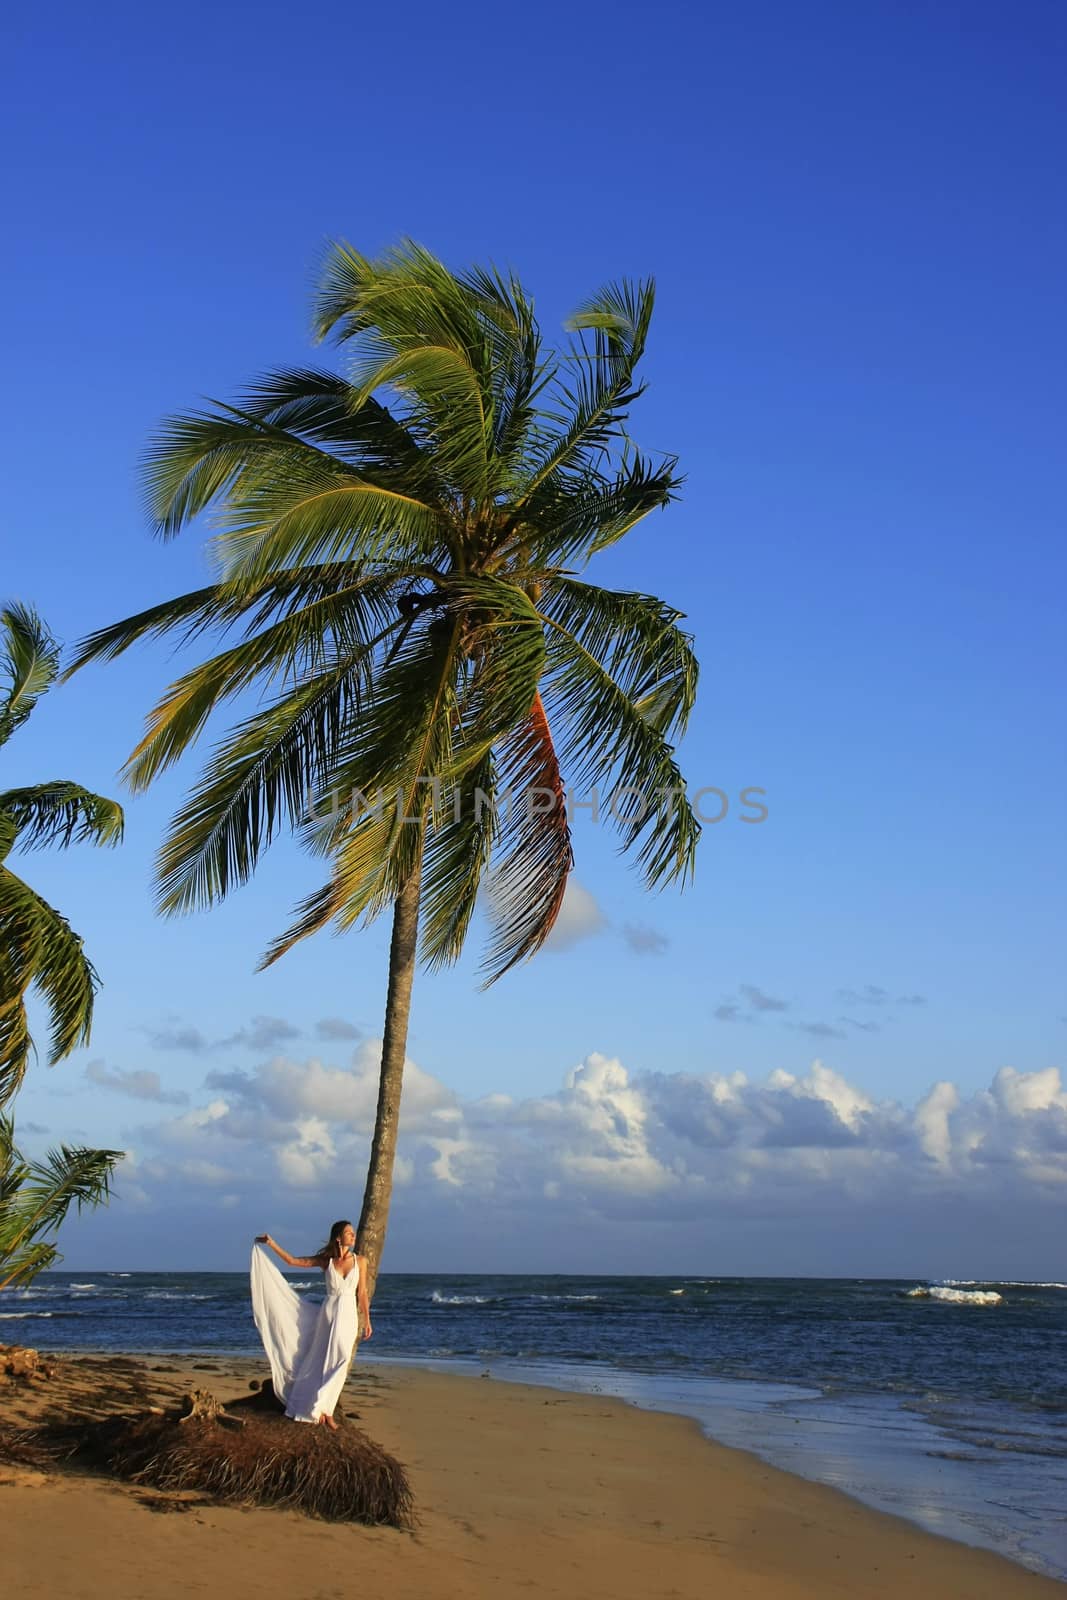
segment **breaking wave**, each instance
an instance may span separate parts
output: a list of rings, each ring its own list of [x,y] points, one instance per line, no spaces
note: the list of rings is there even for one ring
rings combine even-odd
[[[167,1300],[196,1301],[209,1300],[215,1298],[213,1295],[184,1292],[166,1291],[149,1291],[144,1298],[151,1300]]]
[[[1003,1304],[1003,1296],[996,1291],[984,1290],[967,1290],[959,1288],[938,1286],[917,1286],[905,1292],[907,1298],[926,1298],[947,1303],[990,1306]]]
[[[960,1287],[977,1285],[994,1281],[1004,1287],[1067,1290],[1067,1283],[1029,1280],[964,1280],[944,1279],[945,1284]]]

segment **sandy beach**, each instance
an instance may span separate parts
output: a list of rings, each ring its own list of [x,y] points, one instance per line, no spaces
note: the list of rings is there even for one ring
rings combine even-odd
[[[732,1597],[908,1596],[936,1600],[1063,1596],[1064,1586],[989,1554],[932,1536],[705,1438],[691,1421],[638,1411],[623,1402],[448,1374],[360,1363],[345,1390],[344,1411],[409,1467],[419,1518],[412,1532],[323,1523],[285,1511],[217,1506],[194,1494],[176,1495],[98,1479],[0,1466],[5,1595],[25,1600],[174,1600],[194,1593],[332,1600],[357,1592],[406,1600],[456,1600],[493,1595],[703,1600],[714,1593]],[[173,1402],[193,1387],[209,1387],[223,1399],[239,1398],[265,1369],[253,1359],[82,1357],[57,1359],[55,1379],[38,1385],[0,1379],[0,1421],[28,1426],[50,1415],[99,1414]]]

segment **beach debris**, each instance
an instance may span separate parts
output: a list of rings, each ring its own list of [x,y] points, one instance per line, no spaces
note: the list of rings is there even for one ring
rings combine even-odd
[[[98,1419],[48,1419],[31,1429],[0,1427],[0,1461],[39,1469],[98,1472],[140,1487],[172,1494],[196,1492],[218,1503],[275,1506],[325,1520],[411,1528],[414,1518],[412,1491],[404,1466],[346,1419],[336,1431],[286,1419],[267,1382],[259,1392],[227,1403],[200,1389],[187,1396],[182,1411],[152,1407],[136,1415],[120,1414]]]
[[[38,1350],[16,1345],[0,1346],[0,1374],[29,1381],[41,1381],[55,1377],[55,1369],[43,1361]]]
[[[168,1491],[195,1490],[229,1503],[275,1505],[327,1520],[410,1526],[413,1497],[404,1467],[361,1431],[346,1423],[335,1432],[291,1421],[278,1411],[264,1409],[258,1395],[227,1403],[230,1419],[244,1422],[239,1428],[220,1426],[221,1417],[206,1415],[129,1421],[108,1444],[109,1470],[138,1484]]]
[[[195,1420],[214,1422],[218,1421],[231,1426],[243,1427],[245,1424],[242,1418],[233,1416],[216,1396],[209,1391],[197,1388],[187,1395],[184,1402],[186,1409],[178,1419],[179,1424],[183,1425]],[[159,1408],[149,1408],[151,1412]]]
[[[136,1497],[139,1504],[146,1510],[156,1514],[185,1513],[210,1507],[213,1503],[210,1499],[191,1497],[172,1496],[157,1492],[149,1491]]]
[[[49,1469],[54,1469],[55,1453],[39,1442],[35,1430],[0,1423],[0,1464],[27,1469],[34,1469],[47,1475]]]

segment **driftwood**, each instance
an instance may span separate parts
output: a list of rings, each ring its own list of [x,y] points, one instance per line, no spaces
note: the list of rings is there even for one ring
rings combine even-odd
[[[37,1350],[16,1345],[0,1347],[0,1374],[29,1381],[41,1381],[54,1377],[55,1369],[44,1362]]]
[[[186,1424],[195,1420],[211,1422],[222,1422],[230,1426],[241,1427],[245,1425],[243,1419],[232,1415],[210,1390],[196,1389],[184,1398],[187,1409],[178,1419],[179,1424]],[[149,1408],[150,1413],[159,1414],[159,1408]]]

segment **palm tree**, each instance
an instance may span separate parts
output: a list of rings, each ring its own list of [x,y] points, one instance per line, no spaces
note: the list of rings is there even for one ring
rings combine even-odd
[[[32,1048],[25,1003],[28,990],[35,988],[47,1004],[51,1025],[49,1060],[54,1063],[88,1040],[98,979],[80,940],[65,918],[10,869],[8,862],[12,849],[83,841],[115,845],[122,837],[123,815],[120,805],[65,779],[0,792],[0,1106],[8,1101],[22,1082]],[[56,680],[59,669],[59,650],[40,620],[30,608],[13,604],[0,611],[0,745],[5,744]]]
[[[156,706],[124,772],[139,791],[189,749],[219,704],[254,685],[270,697],[224,736],[162,845],[158,868],[160,909],[169,914],[215,903],[250,875],[267,843],[287,826],[330,861],[329,877],[264,956],[263,966],[329,922],[346,929],[392,908],[393,921],[378,1109],[359,1231],[374,1281],[386,1229],[415,955],[434,968],[459,956],[483,882],[491,932],[485,968],[488,983],[539,950],[557,918],[573,859],[565,788],[616,794],[611,817],[653,887],[689,876],[699,831],[672,750],[693,705],[698,667],[678,612],[649,595],[597,588],[581,576],[589,560],[675,496],[676,461],[644,458],[625,432],[653,307],[652,283],[609,285],[574,313],[562,353],[544,349],[531,302],[516,279],[479,269],[456,275],[423,248],[408,242],[373,261],[342,244],[328,253],[315,306],[314,330],[352,356],[345,374],[309,369],[268,372],[237,401],[168,420],[147,456],[147,494],[159,535],[169,538],[210,507],[221,521],[212,543],[217,581],[92,635],[75,663],[116,656],[145,635],[239,628],[240,640],[175,681]]]
[[[79,1212],[84,1205],[98,1206],[109,1198],[111,1175],[123,1152],[63,1146],[58,1150],[51,1150],[42,1162],[28,1162],[15,1147],[13,1120],[0,1113],[0,1290],[12,1285],[26,1286],[40,1273],[62,1259],[54,1242],[42,1236],[57,1232],[73,1203]]]

